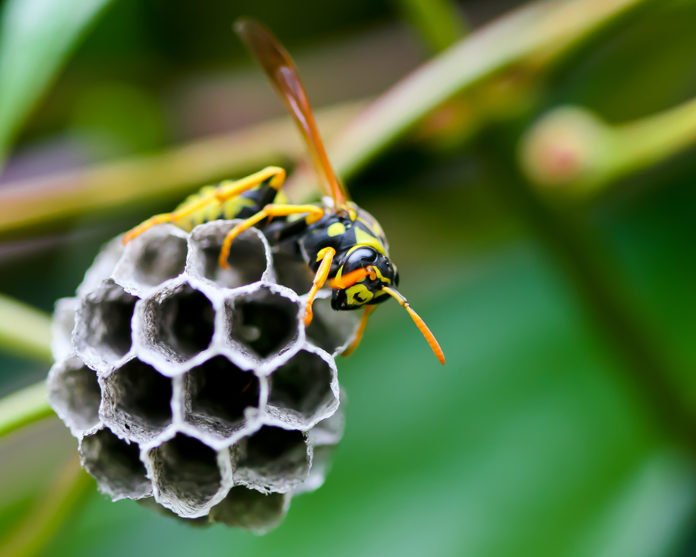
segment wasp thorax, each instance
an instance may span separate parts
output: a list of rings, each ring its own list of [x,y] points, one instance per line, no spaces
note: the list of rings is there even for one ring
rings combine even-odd
[[[100,490],[116,499],[137,499],[177,517],[229,524],[257,531],[269,530],[282,520],[293,494],[317,488],[324,480],[328,455],[341,436],[338,380],[334,358],[354,338],[356,319],[330,311],[328,290],[317,297],[315,322],[306,330],[301,322],[307,290],[303,264],[274,257],[263,234],[254,229],[244,232],[231,255],[231,269],[219,270],[215,264],[222,240],[235,221],[216,221],[196,227],[189,235],[171,224],[153,227],[123,247],[117,238],[103,248],[74,298],[60,300],[55,311],[53,348],[56,361],[47,380],[51,405],[77,438],[83,465],[97,480]],[[163,246],[176,257],[161,257]]]

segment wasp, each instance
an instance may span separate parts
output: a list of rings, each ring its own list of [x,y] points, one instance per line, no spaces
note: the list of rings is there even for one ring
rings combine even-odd
[[[223,182],[215,186],[207,186],[185,200],[172,212],[153,216],[124,235],[123,244],[127,243],[151,227],[161,223],[172,223],[188,231],[202,223],[218,219],[243,219],[229,231],[223,242],[219,256],[219,266],[227,268],[231,244],[240,233],[251,227],[258,227],[274,246],[289,245],[302,259],[314,274],[305,309],[304,323],[307,327],[313,319],[312,305],[318,291],[325,286],[332,288],[331,307],[335,310],[364,310],[354,341],[343,354],[348,355],[357,347],[363,335],[370,315],[379,303],[394,298],[409,314],[440,362],[445,363],[443,351],[431,331],[398,290],[399,274],[388,253],[388,242],[377,220],[350,200],[347,192],[333,170],[320,137],[305,91],[294,63],[285,49],[266,27],[252,19],[242,19],[235,23],[235,31],[260,64],[287,107],[305,142],[325,196],[321,202],[312,204],[292,204],[287,202],[281,191],[286,175],[284,168],[271,166],[240,180]]]

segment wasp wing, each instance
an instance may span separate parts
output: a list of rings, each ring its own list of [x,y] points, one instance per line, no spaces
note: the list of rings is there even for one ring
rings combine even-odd
[[[244,18],[236,22],[234,28],[244,43],[257,59],[273,85],[280,95],[302,134],[325,192],[333,198],[335,208],[344,205],[348,198],[347,193],[336,176],[331,166],[315,122],[307,96],[291,57],[271,32],[262,24],[252,19]]]

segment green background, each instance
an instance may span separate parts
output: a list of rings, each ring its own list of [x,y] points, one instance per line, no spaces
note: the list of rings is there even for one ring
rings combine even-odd
[[[696,554],[694,523],[696,508],[696,432],[679,407],[693,408],[696,395],[696,289],[696,202],[694,149],[610,185],[599,196],[579,202],[547,203],[531,192],[517,165],[516,150],[522,135],[536,119],[554,107],[571,104],[589,108],[612,124],[654,114],[696,94],[696,3],[684,1],[649,2],[590,37],[552,66],[475,130],[455,127],[446,137],[418,130],[353,178],[348,185],[356,201],[382,221],[401,275],[401,289],[435,333],[448,358],[441,368],[404,312],[395,304],[386,304],[373,316],[359,351],[339,363],[339,378],[347,394],[347,426],[325,485],[315,493],[296,497],[282,526],[262,537],[221,527],[192,528],[128,502],[111,503],[94,491],[67,518],[43,550],[45,555],[140,555],[148,552],[176,555],[432,555],[590,557],[685,556]],[[158,149],[283,112],[260,72],[252,68],[228,27],[239,14],[252,14],[270,25],[293,52],[315,106],[377,94],[431,55],[415,29],[404,22],[403,4],[366,2],[265,2],[205,2],[201,6],[180,2],[115,3],[104,10],[16,137],[0,187],[20,178]],[[55,298],[71,295],[102,242],[153,213],[170,208],[176,199],[160,199],[144,205],[44,226],[1,239],[0,291],[50,312]],[[77,444],[61,424],[53,418],[0,441],[0,533],[12,532],[41,499]],[[0,359],[0,392],[4,394],[44,377],[47,366],[9,355]],[[467,2],[456,5],[474,28],[508,10],[512,2]],[[230,108],[228,94],[243,89]]]

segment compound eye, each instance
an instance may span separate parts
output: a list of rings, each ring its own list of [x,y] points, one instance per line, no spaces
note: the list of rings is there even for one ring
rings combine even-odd
[[[346,271],[352,271],[359,268],[364,268],[376,261],[378,255],[376,251],[370,248],[359,248],[349,255],[345,268]]]

